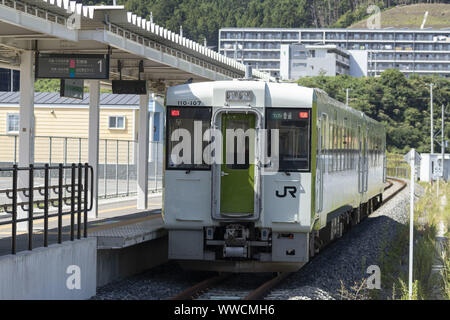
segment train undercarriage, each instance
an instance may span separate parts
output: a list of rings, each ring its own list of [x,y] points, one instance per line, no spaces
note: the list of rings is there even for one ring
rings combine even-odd
[[[341,210],[337,216],[329,220],[324,228],[307,233],[285,232],[273,232],[268,228],[255,228],[254,223],[240,223],[236,222],[230,223],[224,223],[216,227],[207,227],[203,229],[204,243],[204,260],[179,260],[180,265],[187,269],[226,272],[292,272],[298,270],[328,245],[342,236],[354,226],[358,224],[379,207],[382,202],[382,195],[379,194],[357,208],[352,208],[348,210]]]

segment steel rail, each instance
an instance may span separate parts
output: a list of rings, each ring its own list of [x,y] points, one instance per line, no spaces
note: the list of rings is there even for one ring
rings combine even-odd
[[[284,273],[279,273],[277,276],[263,284],[246,296],[243,300],[259,300],[263,298],[266,294],[268,292],[277,285],[283,281],[290,275],[293,273],[289,272],[282,272]]]
[[[183,291],[170,299],[171,300],[191,300],[195,297],[209,288],[209,287],[221,282],[230,276],[232,274],[221,274],[223,275],[218,275],[211,278],[206,279],[195,285]]]
[[[387,179],[398,182],[401,184],[400,188],[399,188],[390,195],[387,198],[383,199],[382,204],[381,202],[380,207],[382,206],[394,197],[400,192],[404,189],[406,188],[407,184],[406,182],[400,179],[390,177]],[[388,188],[384,189],[387,190]]]

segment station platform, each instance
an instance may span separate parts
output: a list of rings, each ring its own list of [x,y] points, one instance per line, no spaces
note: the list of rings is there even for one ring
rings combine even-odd
[[[88,237],[97,237],[97,249],[120,249],[166,236],[167,233],[163,227],[163,223],[161,215],[161,203],[162,199],[161,194],[154,194],[149,197],[149,204],[147,210],[138,210],[136,207],[136,199],[130,198],[101,200],[99,203],[98,218],[88,220]],[[0,256],[10,254],[11,252],[11,225],[0,226]],[[43,223],[43,219],[34,221],[33,227],[33,248],[43,247],[44,242]],[[58,223],[57,217],[51,217],[49,221],[48,244],[56,244],[58,237],[57,223]],[[16,243],[17,247],[17,252],[23,251],[28,249],[28,235],[26,231],[18,231]],[[62,242],[66,241],[70,239],[70,215],[64,215],[62,221]],[[77,230],[75,225],[74,236],[77,237]],[[8,217],[2,216],[0,220],[9,219]],[[75,222],[77,218],[75,214]]]

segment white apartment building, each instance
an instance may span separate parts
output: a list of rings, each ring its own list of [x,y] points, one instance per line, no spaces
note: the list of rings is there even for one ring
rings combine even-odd
[[[280,65],[280,78],[283,80],[296,80],[301,77],[322,75],[329,76],[335,76],[341,74],[350,74],[350,54],[345,50],[341,49],[335,45],[315,45],[293,44],[281,44]]]
[[[395,29],[391,28],[381,29],[300,29],[278,28],[223,28],[219,30],[219,52],[262,71],[269,71],[272,76],[280,77],[280,57],[281,45],[286,44],[302,43],[308,45],[318,44],[323,45],[332,45],[350,52],[365,52],[367,56],[367,66],[361,66],[368,76],[375,76],[387,69],[397,69],[408,76],[412,74],[429,75],[436,74],[446,77],[450,77],[450,28],[440,30],[434,29]]]

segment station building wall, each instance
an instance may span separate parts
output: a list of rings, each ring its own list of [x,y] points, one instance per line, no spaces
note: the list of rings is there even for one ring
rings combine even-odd
[[[75,163],[88,161],[88,144],[89,110],[88,106],[46,105],[35,105],[35,138],[34,163],[48,163],[50,159],[50,138],[51,136],[51,163],[64,163],[64,151],[66,147],[66,163]],[[123,165],[135,163],[137,134],[139,114],[139,106],[106,106],[100,107],[100,120],[99,163],[105,163],[105,144],[107,139],[106,159],[109,165],[115,163],[118,155],[118,163]],[[18,159],[19,141],[18,132],[7,132],[7,118],[9,114],[19,114],[19,105],[0,104],[0,163],[11,163]],[[151,100],[150,111],[150,126],[151,130],[150,141],[161,142],[163,133],[163,108],[161,104],[156,102],[156,108]],[[124,116],[124,129],[109,129],[109,116]],[[16,147],[16,155],[13,151]],[[153,148],[150,145],[151,153]]]

